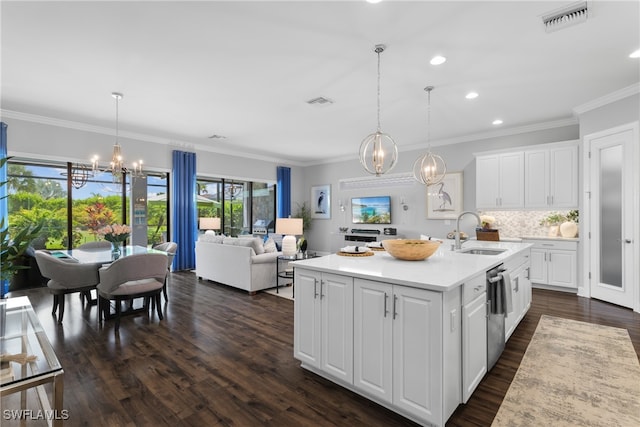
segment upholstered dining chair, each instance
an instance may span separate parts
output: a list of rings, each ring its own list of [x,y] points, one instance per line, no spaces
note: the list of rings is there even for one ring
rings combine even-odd
[[[76,249],[88,250],[89,249],[110,249],[112,245],[111,246],[111,242],[104,240],[106,241],[99,241],[87,242],[77,247]]]
[[[63,261],[50,254],[48,251],[40,250],[36,250],[35,255],[36,261],[43,277],[49,279],[47,285],[54,298],[52,314],[55,316],[59,306],[58,317],[58,324],[61,324],[63,319],[65,306],[65,294],[78,292],[85,295],[95,288],[99,282],[98,267],[94,264],[81,264],[77,262],[68,260]]]
[[[110,300],[115,302],[116,317],[115,330],[119,330],[121,311],[121,301],[144,298],[144,308],[149,315],[150,302],[153,297],[159,320],[163,319],[161,310],[160,297],[167,272],[167,255],[159,253],[145,253],[132,255],[120,258],[109,265],[99,269],[100,282],[97,286],[99,314],[99,322],[111,317],[110,306]]]
[[[178,245],[174,242],[166,242],[157,245],[152,248],[154,249],[166,252],[168,256],[168,266],[167,264],[168,271],[170,271],[173,260],[176,254]],[[166,284],[168,276],[167,276],[164,283],[163,290],[165,301],[168,301],[167,290],[167,284]]]

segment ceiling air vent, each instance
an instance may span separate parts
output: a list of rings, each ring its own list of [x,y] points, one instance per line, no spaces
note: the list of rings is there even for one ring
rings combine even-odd
[[[322,105],[333,104],[333,100],[323,97],[317,97],[306,101],[308,105]]]
[[[226,139],[226,137],[221,135],[215,134],[213,134],[207,137],[209,139]]]
[[[546,32],[553,32],[567,27],[573,25],[581,23],[586,21],[588,16],[588,6],[587,1],[580,1],[550,12],[542,16],[542,19]]]

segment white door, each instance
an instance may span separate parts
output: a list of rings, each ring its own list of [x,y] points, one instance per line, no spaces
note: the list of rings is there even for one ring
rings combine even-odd
[[[443,400],[443,374],[441,369],[443,353],[442,293],[401,286],[394,286],[394,301],[392,305],[393,329],[393,403],[407,412],[438,425],[443,424],[442,418]]]
[[[591,198],[585,203],[589,208],[589,230],[590,234],[588,267],[591,277],[590,296],[640,311],[638,269],[638,253],[637,244],[640,210],[638,200],[640,191],[638,181],[638,153],[634,151],[638,145],[638,123],[633,125],[618,128],[585,137],[586,147],[590,152],[589,167],[589,183]]]
[[[310,271],[296,268],[295,275],[296,297],[294,303],[294,356],[299,360],[303,362],[316,367],[320,367],[320,363],[321,327],[320,323],[321,317],[321,309],[319,295],[320,278],[320,273]]]
[[[392,285],[360,279],[354,279],[354,385],[369,394],[387,402],[392,402],[392,306],[393,290]]]
[[[321,364],[324,371],[348,383],[353,383],[353,278],[332,274],[322,274],[320,292],[322,325],[321,330],[322,341],[321,345],[322,353]]]

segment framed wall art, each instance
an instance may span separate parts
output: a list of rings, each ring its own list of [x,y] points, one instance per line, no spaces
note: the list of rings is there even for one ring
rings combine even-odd
[[[311,217],[314,219],[331,219],[331,208],[330,204],[331,198],[331,189],[330,185],[311,186]]]
[[[439,183],[427,187],[427,219],[456,219],[459,214],[463,212],[463,176],[462,172],[455,172],[453,173],[447,173],[443,180]]]

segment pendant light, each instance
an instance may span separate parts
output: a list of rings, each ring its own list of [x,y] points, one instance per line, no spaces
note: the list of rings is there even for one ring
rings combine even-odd
[[[428,186],[440,183],[444,178],[446,174],[446,165],[442,157],[431,152],[430,131],[431,133],[431,91],[435,88],[432,86],[428,86],[424,89],[427,93],[428,97],[427,122],[427,132],[428,152],[414,161],[413,172],[414,178],[419,182]]]
[[[94,174],[98,173],[107,172],[112,173],[114,182],[120,182],[124,174],[130,173],[134,177],[142,177],[142,160],[133,163],[131,168],[126,167],[123,159],[121,146],[119,142],[119,102],[123,97],[122,93],[114,92],[110,95],[116,100],[116,139],[113,148],[111,161],[108,168],[100,170],[98,162],[99,158],[97,155],[92,158],[92,169]]]
[[[377,128],[376,132],[365,137],[361,143],[359,153],[360,162],[367,172],[374,175],[379,176],[393,169],[397,161],[398,153],[397,146],[393,139],[388,134],[381,132],[380,121],[380,55],[385,49],[385,45],[377,44],[374,50],[378,57],[377,80]]]

